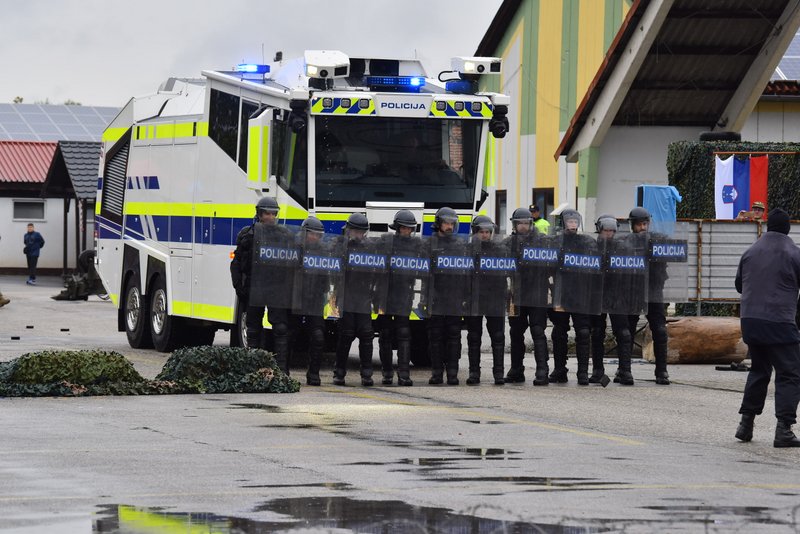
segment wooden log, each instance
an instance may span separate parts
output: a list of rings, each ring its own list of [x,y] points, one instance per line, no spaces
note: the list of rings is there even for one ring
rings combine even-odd
[[[747,356],[747,347],[741,339],[740,319],[733,317],[682,317],[667,319],[668,343],[668,364],[696,363],[701,364],[725,364],[742,362]],[[650,362],[655,362],[652,337],[649,325],[645,329],[642,353],[644,359]]]

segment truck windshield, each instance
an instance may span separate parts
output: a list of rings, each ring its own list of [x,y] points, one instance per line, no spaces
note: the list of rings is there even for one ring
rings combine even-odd
[[[426,119],[367,117],[339,117],[317,116],[315,120],[316,188],[316,201],[318,206],[344,206],[363,205],[368,201],[424,202],[426,207],[436,208],[446,205],[456,208],[472,208],[474,199],[482,121],[461,119]]]

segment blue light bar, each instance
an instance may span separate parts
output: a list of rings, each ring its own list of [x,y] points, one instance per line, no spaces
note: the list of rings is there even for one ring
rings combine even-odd
[[[236,71],[239,72],[253,74],[265,74],[270,72],[270,65],[250,64],[240,64],[236,66]]]
[[[408,88],[412,90],[417,90],[425,85],[425,79],[422,77],[398,76],[368,76],[366,79],[366,86],[375,87]]]

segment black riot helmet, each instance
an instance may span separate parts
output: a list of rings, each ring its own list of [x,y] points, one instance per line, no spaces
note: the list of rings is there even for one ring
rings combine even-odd
[[[276,199],[271,197],[264,197],[259,199],[256,205],[256,216],[258,217],[262,211],[264,212],[278,214],[279,210],[279,206]]]
[[[313,216],[308,216],[301,224],[301,229],[307,232],[320,233],[324,233],[324,226],[322,222],[317,218]]]
[[[531,228],[533,225],[533,219],[530,210],[526,208],[522,207],[516,209],[512,214],[510,220],[512,223],[512,229],[515,234],[517,230],[517,224],[521,223],[528,224]]]
[[[495,226],[491,218],[485,215],[478,215],[473,218],[471,225],[472,233],[475,234],[482,230],[488,230],[494,233]]]
[[[631,232],[634,232],[634,224],[642,222],[647,222],[648,224],[651,220],[651,216],[649,211],[643,207],[634,207],[629,214],[629,218],[630,228]]]
[[[596,230],[598,234],[603,230],[612,230],[616,232],[618,229],[618,223],[616,219],[613,215],[605,214],[599,216],[596,221],[595,226]]]
[[[362,213],[352,213],[348,218],[346,222],[346,228],[348,228],[365,231],[369,230],[369,223],[367,217]]]
[[[410,210],[402,209],[397,212],[394,217],[393,223],[389,225],[389,228],[393,230],[399,230],[400,227],[405,227],[409,228],[416,229],[417,225],[416,219],[414,215]]]
[[[580,230],[582,226],[582,217],[578,211],[574,209],[566,209],[561,212],[560,216],[562,224],[562,227],[565,231],[567,228],[567,221],[577,221],[577,227],[576,231]]]
[[[434,218],[433,231],[439,231],[441,223],[445,222],[454,224],[453,233],[457,233],[459,220],[458,219],[458,215],[455,210],[449,207],[442,207],[437,210]]]

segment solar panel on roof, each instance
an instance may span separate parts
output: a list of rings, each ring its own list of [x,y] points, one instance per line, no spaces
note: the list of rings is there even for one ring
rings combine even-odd
[[[100,141],[105,127],[118,113],[118,109],[110,107],[72,106],[47,104],[18,104],[0,103],[0,127],[5,139],[28,141],[74,140],[79,141]]]

